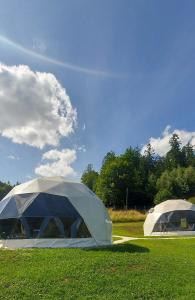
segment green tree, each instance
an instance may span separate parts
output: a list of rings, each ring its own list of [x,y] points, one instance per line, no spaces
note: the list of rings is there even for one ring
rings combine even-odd
[[[182,149],[183,156],[185,161],[185,165],[186,167],[191,166],[195,167],[195,155],[193,147],[191,143],[189,141]]]
[[[96,191],[98,195],[102,198],[107,205],[111,205],[115,207],[124,207],[126,203],[127,189],[128,191],[128,196],[127,203],[129,207],[137,205],[138,206],[143,206],[147,200],[147,196],[144,189],[145,177],[142,161],[142,157],[139,149],[127,148],[125,153],[119,156],[113,155],[115,156],[106,155],[106,159],[103,160],[103,163],[97,183],[97,187]]]
[[[165,158],[166,164],[167,169],[172,170],[170,169],[176,168],[179,166],[184,166],[185,164],[185,160],[184,155],[181,149],[181,142],[178,135],[174,133],[170,139],[169,143],[171,148],[167,153]]]
[[[85,184],[87,186],[94,192],[95,192],[96,188],[96,183],[99,175],[98,172],[97,172],[93,169],[93,165],[92,164],[88,164],[87,168],[86,169],[83,173],[81,178],[81,182]]]
[[[150,143],[149,143],[146,148],[144,152],[144,155],[143,155],[145,162],[145,168],[148,174],[149,174],[154,171],[155,165],[155,154],[154,150],[151,145]]]
[[[1,201],[3,197],[6,196],[7,192],[8,194],[9,192],[13,187],[9,182],[5,183],[4,183],[0,181],[0,199]]]
[[[105,159],[104,158],[103,163],[97,183],[96,190],[97,195],[101,197],[107,206],[118,206],[118,201],[120,201],[121,197],[120,193],[121,191],[121,185],[119,190],[119,188],[120,182],[119,184],[120,173],[124,173],[121,169],[122,167],[119,161],[119,158],[115,156],[116,157],[112,157],[112,159]]]
[[[127,196],[128,207],[138,207],[149,206],[153,204],[153,202],[158,203],[169,198],[187,198],[195,196],[195,155],[193,147],[190,143],[181,148],[181,143],[177,134],[173,134],[170,140],[170,149],[166,155],[161,157],[156,155],[150,144],[148,144],[144,153],[142,153],[138,147],[134,148],[130,147],[125,150],[121,155],[117,155],[112,151],[108,152],[103,159],[101,168],[98,177],[98,173],[94,171],[90,164],[82,177],[82,181],[95,191],[105,203],[107,206],[111,206],[123,208],[126,204],[126,198]]]
[[[190,166],[186,168],[185,168],[184,172],[184,176],[186,183],[188,187],[188,188],[187,192],[185,196],[186,198],[190,197],[194,197],[195,195],[195,167],[191,166]]]
[[[162,202],[171,198],[172,196],[172,195],[169,190],[165,189],[163,189],[159,191],[158,192],[155,197],[155,204],[158,204]]]
[[[159,202],[164,200],[165,195],[170,197],[173,198],[186,198],[191,197],[195,195],[195,168],[191,166],[187,167],[189,168],[185,168],[179,167],[172,170],[171,171],[167,170],[163,172],[159,179],[157,181],[157,191],[158,191],[155,197],[155,203],[159,203]]]

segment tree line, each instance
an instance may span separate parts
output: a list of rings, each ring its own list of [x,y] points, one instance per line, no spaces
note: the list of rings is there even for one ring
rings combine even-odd
[[[138,148],[127,148],[124,153],[118,155],[112,151],[108,152],[103,159],[101,168],[99,172],[95,171],[90,163],[82,174],[81,181],[97,194],[104,202],[108,206],[116,208],[123,208],[126,206],[129,208],[135,207],[140,208],[147,208],[168,199],[189,199],[195,196],[195,154],[193,146],[189,141],[183,148],[181,142],[177,134],[173,134],[169,141],[170,149],[165,156],[160,156],[155,153],[150,144],[148,144],[144,153]]]

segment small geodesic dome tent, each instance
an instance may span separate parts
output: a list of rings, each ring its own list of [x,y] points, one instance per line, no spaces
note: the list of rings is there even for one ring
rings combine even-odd
[[[154,208],[150,209],[146,218],[144,225],[144,235],[147,236],[173,235],[195,235],[195,205],[185,200],[167,200],[155,206]]]
[[[101,200],[90,190],[84,185],[80,183],[70,182],[65,181],[62,177],[46,177],[32,180],[23,184],[14,187],[10,192],[0,203],[0,247],[16,248],[37,247],[88,247],[102,245],[107,245],[111,244],[112,238],[112,225],[106,208]]]

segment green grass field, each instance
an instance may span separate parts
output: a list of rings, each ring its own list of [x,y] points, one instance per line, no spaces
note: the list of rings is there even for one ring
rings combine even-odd
[[[102,249],[91,250],[71,249],[47,249],[17,250],[13,251],[7,250],[0,250],[0,259],[1,263],[0,272],[0,299],[92,299],[181,299],[194,299],[195,291],[195,286],[194,282],[195,274],[195,240],[190,239],[186,240],[138,240],[124,245],[120,245]]]
[[[126,243],[105,248],[93,249],[45,249],[13,250],[0,250],[0,299],[36,299],[55,300],[65,299],[70,300],[81,299],[118,299],[122,300],[131,299],[195,299],[195,286],[194,282],[195,274],[195,239],[157,240],[158,239],[146,240],[142,239]],[[135,222],[113,223],[113,234],[117,235],[134,236],[138,236],[143,237],[143,221]]]
[[[144,233],[143,232],[143,221],[132,222],[120,223],[113,223],[113,235],[131,236],[132,237],[143,237]]]

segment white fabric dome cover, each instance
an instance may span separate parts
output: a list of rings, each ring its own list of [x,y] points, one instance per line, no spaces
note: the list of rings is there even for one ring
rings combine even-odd
[[[103,202],[89,189],[84,184],[73,182],[67,182],[63,177],[46,177],[32,180],[14,187],[0,202],[0,247],[16,248],[37,247],[90,247],[102,245],[110,245],[112,242],[112,223]]]
[[[195,205],[185,200],[181,199],[175,200],[168,200],[161,203],[150,209],[146,218],[144,225],[144,236],[150,236],[155,235],[153,236],[166,235],[195,235]]]

